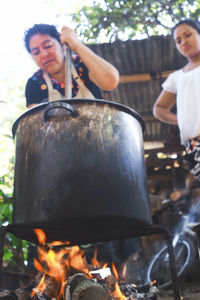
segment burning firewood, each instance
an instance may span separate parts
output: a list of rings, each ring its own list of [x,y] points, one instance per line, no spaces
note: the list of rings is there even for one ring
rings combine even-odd
[[[100,285],[97,281],[93,280],[87,278],[81,274],[75,274],[75,275],[68,279],[67,283],[66,294],[66,300],[88,300],[92,299],[97,300],[101,300],[106,299],[104,300],[109,300],[113,299],[111,297],[101,284]]]
[[[19,289],[21,290],[11,291],[6,290],[4,291],[0,291],[0,299],[3,300],[32,300],[29,294],[24,290]]]
[[[60,295],[60,287],[58,283],[55,279],[50,277],[46,278],[45,279],[45,289],[46,290],[42,291],[36,287],[36,288],[32,289],[34,290],[34,294],[33,299],[36,300],[44,300],[55,299],[76,300],[80,299],[85,300],[91,299],[98,300],[110,299],[108,294],[104,288],[98,283],[93,280],[87,278],[82,274],[76,274],[70,277],[69,277],[65,284],[62,295]]]
[[[132,284],[128,284],[124,282],[119,282],[117,270],[114,264],[112,264],[112,271],[105,264],[103,268],[97,260],[97,252],[91,260],[91,264],[89,265],[84,256],[84,251],[77,246],[70,247],[68,242],[65,246],[59,242],[55,242],[50,245],[45,245],[46,238],[44,232],[38,229],[36,231],[38,235],[38,239],[41,246],[38,249],[38,260],[34,259],[35,266],[38,271],[38,275],[21,294],[17,291],[2,295],[0,295],[0,300],[51,300],[55,299],[60,300],[123,300],[121,299],[132,300],[142,299],[149,300],[157,300],[157,289],[152,283],[138,287]]]
[[[53,299],[62,300],[123,300],[136,300],[140,299],[149,300],[157,300],[158,290],[156,286],[152,283],[145,284],[140,286],[138,286],[124,282],[119,283],[112,274],[102,279],[97,274],[96,279],[90,279],[85,276],[81,273],[77,273],[68,278],[65,284],[62,295],[60,295],[60,285],[55,279],[48,276],[44,277],[45,284],[45,288],[43,291],[38,288],[38,282],[40,282],[44,274],[39,274],[28,286],[23,289],[19,289],[14,291],[4,291],[0,292],[0,300],[55,300]]]

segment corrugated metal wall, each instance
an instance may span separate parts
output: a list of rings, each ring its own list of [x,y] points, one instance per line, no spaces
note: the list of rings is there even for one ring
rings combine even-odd
[[[160,74],[164,71],[176,70],[182,67],[186,62],[185,58],[179,55],[171,36],[156,36],[148,39],[140,40],[117,41],[112,44],[108,44],[88,45],[92,50],[113,64],[119,71],[121,75],[129,75],[144,74],[148,73],[152,79],[146,81],[122,83],[112,92],[103,91],[102,95],[104,99],[121,103],[130,107],[138,112],[145,119],[146,129],[144,135],[144,141],[164,141],[172,136],[177,136],[177,141],[179,134],[177,128],[174,126],[164,124],[153,118],[152,112],[152,108],[155,101],[161,90],[161,84],[165,78],[160,78]]]

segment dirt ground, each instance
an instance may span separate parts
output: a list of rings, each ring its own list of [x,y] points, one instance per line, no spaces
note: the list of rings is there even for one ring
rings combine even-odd
[[[198,262],[196,262],[195,266],[192,267],[190,271],[185,277],[181,278],[179,284],[180,284],[180,288],[181,296],[183,300],[200,300],[200,263]],[[167,289],[169,290],[160,290],[159,293],[159,300],[173,300],[175,299],[173,290],[171,289]]]
[[[200,300],[200,261],[198,260],[191,268],[189,272],[184,277],[180,279],[180,287],[181,295],[183,300]],[[145,268],[145,262],[140,262],[137,266],[137,262],[131,259],[128,264],[129,280],[129,282],[135,283],[137,284],[138,279],[142,279],[145,278],[146,271]],[[175,299],[173,289],[171,288],[172,289],[163,290],[159,290],[158,295],[158,300],[173,300]],[[140,274],[139,278],[138,274]]]
[[[183,300],[200,300],[200,282],[190,282],[192,283],[188,283],[183,287],[181,289],[181,295]],[[166,291],[160,291],[159,294],[160,300],[175,300],[174,295],[172,290],[168,290]]]

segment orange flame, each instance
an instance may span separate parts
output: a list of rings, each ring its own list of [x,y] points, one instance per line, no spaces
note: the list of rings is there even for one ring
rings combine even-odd
[[[34,229],[41,247],[38,247],[38,260],[34,259],[34,264],[36,269],[44,274],[37,287],[32,291],[32,296],[37,292],[43,293],[47,287],[46,281],[49,279],[45,276],[55,279],[58,284],[58,293],[57,300],[59,300],[64,293],[66,282],[66,275],[67,271],[75,269],[76,270],[83,273],[86,277],[91,278],[93,277],[90,272],[89,267],[84,257],[84,251],[77,246],[73,246],[69,247],[70,242],[66,242],[66,247],[61,249],[58,251],[51,247],[57,246],[64,245],[62,242],[58,241],[53,242],[47,246],[45,244],[46,240],[46,236],[44,232],[40,229]],[[115,285],[115,290],[112,295],[117,299],[127,299],[122,293],[117,282]],[[93,268],[98,268],[101,266],[97,260],[97,250],[95,250],[94,256],[92,260],[92,264]],[[112,264],[112,268],[114,276],[118,281],[118,274],[116,268],[114,264]],[[106,263],[102,268],[106,268],[108,264]]]
[[[87,264],[83,256],[85,252],[77,246],[70,247],[62,249],[57,252],[51,249],[52,246],[56,246],[65,245],[59,241],[53,242],[49,245],[49,249],[45,248],[46,236],[44,232],[39,229],[34,229],[36,234],[39,242],[44,248],[38,247],[38,253],[39,261],[34,258],[34,264],[36,269],[41,272],[45,274],[42,278],[40,282],[33,293],[34,295],[38,289],[40,293],[44,291],[46,287],[45,280],[45,275],[49,276],[54,278],[59,283],[60,287],[58,298],[59,300],[63,293],[64,293],[64,289],[66,280],[66,270],[75,269],[82,272],[86,276],[89,278],[92,278],[90,271],[87,267]],[[92,260],[92,265],[98,267],[100,266],[96,258],[97,256],[97,251],[95,251],[95,254]],[[66,242],[66,246],[70,244],[70,242]]]
[[[122,299],[126,299],[126,298],[122,293],[119,286],[118,282],[116,282],[115,285],[115,290],[112,294],[112,296],[115,296],[113,297],[120,300]],[[112,265],[112,270],[114,275],[117,281],[119,278],[118,273],[116,268],[113,262]]]
[[[116,279],[117,281],[119,277],[118,274],[117,270],[114,264],[115,263],[112,263],[112,267],[113,273]]]
[[[122,299],[126,299],[127,298],[123,295],[117,282],[115,284],[115,290],[112,294],[113,297],[120,300]]]
[[[46,236],[44,232],[40,229],[34,229],[35,234],[36,233],[38,240],[41,245],[44,245],[46,240]]]
[[[45,274],[44,274],[41,280],[40,281],[40,282],[37,287],[37,288],[34,289],[31,294],[31,296],[32,298],[38,289],[40,292],[44,292],[44,291],[46,287],[46,285],[44,281],[45,279]]]
[[[46,249],[38,247],[38,255],[40,262],[35,259],[34,260],[34,264],[37,270],[41,272],[44,272],[44,275],[33,293],[33,294],[38,290],[43,293],[46,287],[45,279],[45,275],[47,275],[56,279],[60,286],[60,290],[59,292],[58,299],[61,299],[60,298],[63,293],[65,285],[65,267],[63,263],[62,264],[63,258],[63,257],[66,253],[65,249],[57,253],[50,249],[47,251]],[[39,229],[35,229],[35,232],[38,238],[39,243],[44,246],[45,245],[46,237],[45,233],[41,230]],[[60,243],[54,242],[53,244],[59,245],[63,243]],[[45,267],[43,265],[44,263]]]
[[[89,272],[88,267],[87,269],[86,264],[84,258],[83,259],[84,252],[83,250],[79,250],[81,249],[77,246],[73,246],[71,249],[71,250],[68,257],[65,261],[67,267],[69,268],[71,267],[80,271],[86,275],[91,278],[92,276]]]

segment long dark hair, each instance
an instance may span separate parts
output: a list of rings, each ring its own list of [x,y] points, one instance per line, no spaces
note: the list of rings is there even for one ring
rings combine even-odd
[[[35,24],[34,26],[25,31],[24,38],[25,46],[28,52],[30,53],[30,47],[29,45],[31,37],[37,34],[46,34],[54,38],[61,44],[60,38],[60,34],[59,33],[54,25],[44,24]]]

